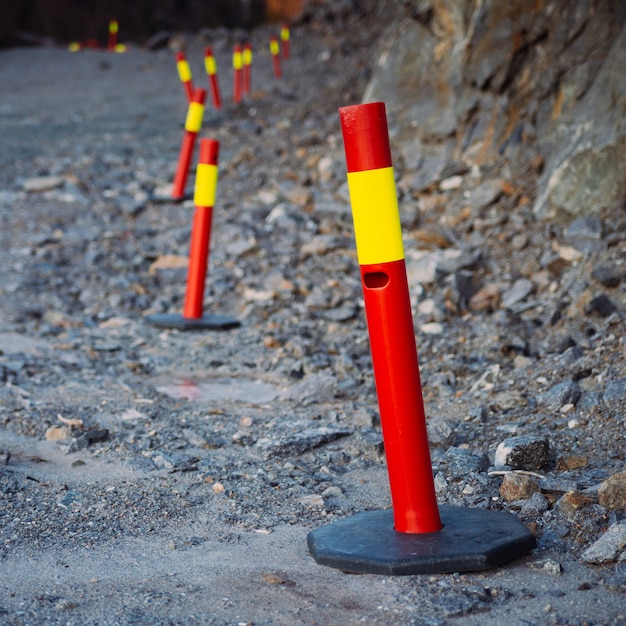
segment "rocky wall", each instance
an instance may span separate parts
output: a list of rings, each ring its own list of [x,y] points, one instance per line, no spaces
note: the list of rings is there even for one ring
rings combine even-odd
[[[623,69],[626,64],[626,4],[614,1],[522,0],[417,0],[395,4],[399,10],[382,42],[380,56],[363,100],[385,100],[393,135],[408,168],[416,172],[407,187],[414,195],[437,187],[446,177],[480,171],[509,180],[515,186],[523,186],[536,216],[564,221],[623,205],[626,192],[626,81]],[[468,192],[469,178],[462,187]]]

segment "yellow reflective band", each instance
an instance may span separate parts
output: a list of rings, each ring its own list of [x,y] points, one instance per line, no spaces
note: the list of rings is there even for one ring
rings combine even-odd
[[[281,30],[281,39],[284,41],[288,41],[290,37],[290,33],[289,29],[285,28],[284,28],[282,29]]]
[[[114,50],[117,53],[122,53],[127,51],[127,46],[124,44],[116,44]]]
[[[354,224],[358,261],[360,265],[365,265],[395,261],[404,258],[401,228],[393,167],[347,173],[347,177]]]
[[[278,55],[279,53],[279,45],[277,41],[273,39],[270,43],[270,51],[272,55]]]
[[[73,42],[68,45],[68,49],[69,51],[74,52],[80,50],[81,47],[79,43],[77,42]]]
[[[212,75],[216,74],[217,71],[215,58],[211,56],[207,56],[206,58],[205,56],[205,67],[207,74]]]
[[[196,172],[196,179],[194,193],[194,206],[214,207],[215,203],[218,175],[218,165],[200,163],[197,167]]]
[[[244,49],[243,54],[243,61],[244,65],[251,65],[252,63],[252,51],[249,49]]]
[[[109,32],[112,34],[117,34],[118,32],[118,22],[114,21],[111,21],[109,25]]]
[[[233,54],[233,68],[236,70],[240,70],[242,67],[242,56],[240,52],[237,52]]]
[[[204,109],[204,105],[197,102],[191,102],[189,106],[185,126],[185,130],[189,132],[199,132],[201,128]]]
[[[186,60],[182,60],[177,62],[177,66],[178,72],[181,82],[188,82],[192,80],[192,76],[189,64]]]

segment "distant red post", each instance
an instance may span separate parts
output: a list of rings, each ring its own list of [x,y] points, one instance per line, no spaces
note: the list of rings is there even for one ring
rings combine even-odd
[[[212,216],[217,187],[219,142],[215,140],[202,138],[200,142],[199,162],[197,167],[194,197],[195,211],[193,220],[185,304],[183,311],[183,317],[196,319],[202,317],[204,292],[209,256]]]
[[[185,54],[182,50],[176,53],[177,70],[180,80],[184,87],[188,102],[192,102],[194,94],[194,86],[192,80],[192,75],[190,67]]]
[[[116,19],[112,19],[109,23],[109,28],[108,51],[116,51],[118,30],[119,28],[118,22]]]
[[[280,49],[278,40],[276,36],[271,36],[270,41],[270,51],[272,58],[274,74],[275,78],[279,79],[282,78],[281,62],[280,55]]]
[[[282,52],[282,58],[287,61],[290,57],[290,28],[288,24],[283,24],[280,31],[280,35]]]
[[[249,95],[251,91],[251,69],[253,56],[251,44],[249,42],[245,42],[243,49],[242,57],[243,65],[243,95]]]
[[[235,44],[233,54],[233,99],[235,103],[240,103],[242,98],[242,49],[240,44]]]
[[[213,105],[216,109],[220,109],[222,105],[219,85],[217,75],[217,67],[213,52],[211,47],[206,47],[204,59],[205,63],[205,68],[208,76],[211,89]]]
[[[197,135],[201,128],[203,119],[206,91],[202,89],[197,89],[190,102],[186,119],[184,133],[180,151],[178,165],[174,181],[172,193],[172,198],[180,200],[184,198],[186,182],[196,140]]]

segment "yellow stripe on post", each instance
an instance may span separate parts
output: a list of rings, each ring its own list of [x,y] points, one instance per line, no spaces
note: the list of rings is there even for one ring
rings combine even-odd
[[[203,104],[196,102],[191,102],[189,105],[185,126],[185,131],[196,133],[200,131],[202,124],[204,109],[205,108]]]
[[[240,70],[242,67],[242,56],[241,52],[235,52],[233,55],[233,68],[236,70]]]
[[[192,79],[192,75],[191,70],[189,64],[186,60],[181,60],[177,62],[177,66],[179,77],[181,82],[188,82]]]
[[[274,39],[270,41],[270,51],[272,55],[278,55],[279,53],[279,46],[278,41]]]
[[[347,177],[354,224],[358,261],[360,265],[366,265],[396,261],[404,258],[400,219],[393,167],[347,173]]]
[[[208,75],[212,75],[216,74],[217,71],[215,58],[211,56],[207,56],[206,58],[205,56],[205,68]]]
[[[118,22],[116,21],[111,21],[109,24],[109,32],[112,34],[117,34],[118,32]]]
[[[243,53],[243,61],[244,65],[250,65],[252,64],[253,54],[251,49],[249,48],[244,48]]]
[[[194,205],[204,207],[214,207],[215,203],[218,175],[218,166],[211,164],[201,163],[197,165],[194,195]]]

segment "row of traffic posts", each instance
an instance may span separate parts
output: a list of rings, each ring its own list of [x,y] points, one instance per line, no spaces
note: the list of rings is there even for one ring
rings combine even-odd
[[[417,352],[385,106],[382,101],[339,108],[339,117],[343,138],[356,244],[391,493],[392,509],[365,511],[311,531],[306,542],[315,562],[348,572],[394,575],[447,573],[490,569],[530,552],[536,545],[535,537],[510,513],[437,504],[431,463]],[[158,327],[185,330],[226,330],[238,327],[240,321],[225,315],[203,315],[203,302],[211,233],[212,212],[216,201],[219,142],[201,137],[193,198],[195,207],[192,228],[186,295],[182,314],[149,314],[146,321]],[[175,62],[189,102],[189,106],[171,200],[184,200],[187,176],[204,111],[206,91],[194,87],[186,58],[179,52]],[[234,101],[250,87],[244,69],[251,64],[251,52],[239,46],[233,51]],[[212,49],[205,49],[205,64],[215,108],[222,106]],[[276,37],[270,43],[276,77],[280,78],[280,51]],[[281,31],[284,59],[289,57],[289,33],[285,26]],[[117,43],[111,38],[108,47],[114,50]]]
[[[203,300],[208,264],[212,218],[217,186],[219,142],[214,139],[200,138],[199,157],[193,196],[195,209],[192,226],[185,303],[182,313],[162,313],[147,315],[147,321],[155,326],[183,330],[195,330],[212,329],[224,330],[239,327],[239,321],[229,316],[203,313]],[[188,102],[188,108],[170,200],[182,201],[188,198],[186,191],[188,177],[204,115],[207,91],[194,85],[192,72],[184,50],[178,50],[175,55],[177,72]],[[252,48],[250,42],[235,44],[233,52],[233,100],[237,105],[242,101],[242,97],[249,94],[251,88]],[[272,55],[274,78],[282,79],[281,61],[290,59],[290,47],[291,31],[289,25],[283,24],[280,30],[280,39],[274,35],[270,37],[270,51]],[[222,99],[213,47],[207,46],[204,51],[204,64],[215,110],[222,108]]]

